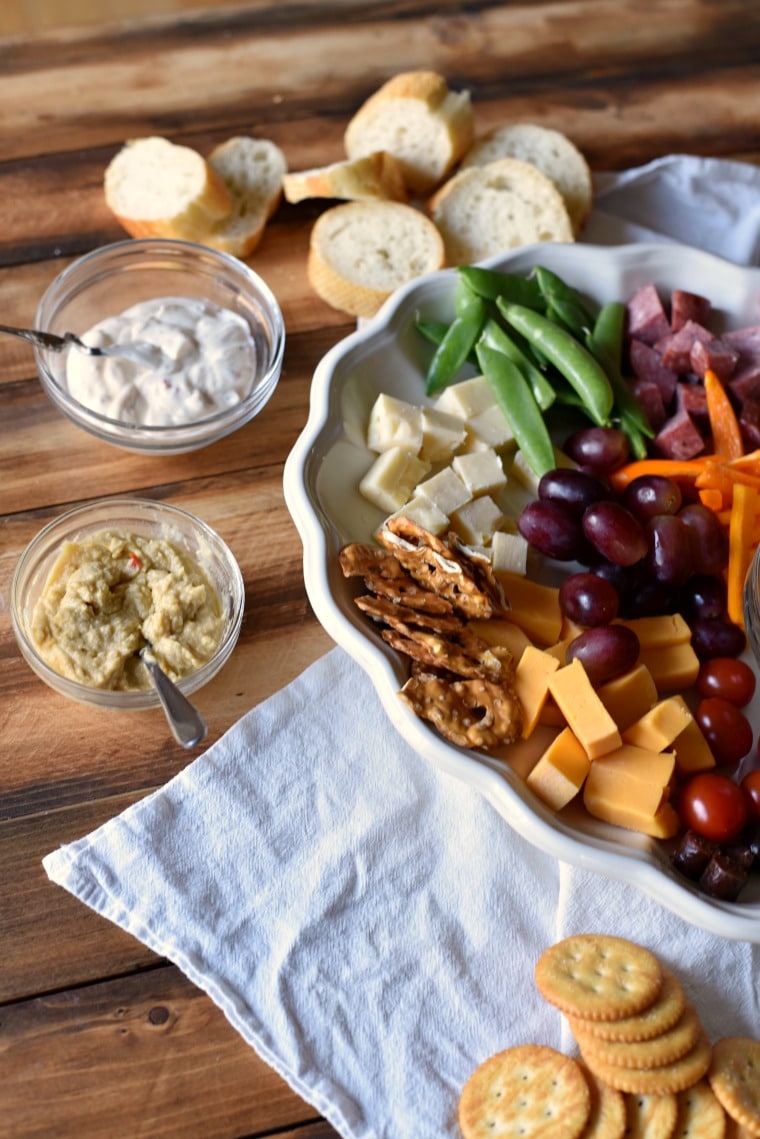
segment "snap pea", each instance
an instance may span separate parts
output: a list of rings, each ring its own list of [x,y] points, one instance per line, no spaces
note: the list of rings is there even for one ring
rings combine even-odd
[[[518,366],[503,353],[481,340],[476,344],[476,352],[482,373],[486,378],[520,449],[534,473],[539,477],[556,466],[554,449],[541,411],[526,380]]]
[[[487,314],[485,305],[481,298],[473,295],[467,303],[462,305],[464,315],[456,316],[439,344],[427,370],[425,382],[426,395],[431,395],[441,390],[454,381],[473,349],[481,333]]]
[[[490,270],[475,266],[461,266],[458,271],[460,278],[465,281],[471,290],[486,300],[494,301],[501,297],[540,311],[544,306],[544,300],[535,278],[511,274],[496,270]]]
[[[517,304],[496,300],[497,307],[509,326],[515,328],[519,332],[547,358],[583,399],[587,415],[598,427],[607,425],[614,406],[614,396],[610,382],[602,366],[594,355],[565,328],[557,325],[549,318]]]
[[[647,453],[647,440],[654,437],[654,433],[634,393],[622,375],[620,364],[621,360],[625,327],[625,306],[620,302],[608,302],[600,308],[593,328],[586,341],[588,348],[604,367],[612,387],[615,400],[615,410],[619,418],[621,428],[628,437],[634,457],[643,459]]]
[[[546,411],[555,400],[555,389],[543,373],[533,363],[523,351],[515,339],[494,319],[487,319],[480,342],[505,354],[520,368],[532,391],[534,397],[540,409]]]
[[[415,326],[418,332],[431,343],[437,346],[441,343],[450,326],[450,322],[430,320],[424,320],[418,318],[415,322]]]
[[[567,323],[569,327],[576,325],[581,332],[587,334],[592,330],[595,318],[579,291],[565,282],[560,276],[544,266],[536,266],[534,270],[535,279],[547,306],[555,311],[563,323]]]

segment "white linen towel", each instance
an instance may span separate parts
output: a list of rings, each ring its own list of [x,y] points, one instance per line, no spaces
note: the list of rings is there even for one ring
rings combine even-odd
[[[697,930],[633,888],[558,862],[517,835],[476,791],[429,766],[393,731],[366,675],[339,649],[333,649],[288,687],[256,708],[166,786],[83,838],[45,857],[48,877],[176,965],[214,1000],[249,1044],[348,1139],[442,1139],[459,1135],[455,1113],[461,1086],[477,1064],[493,1051],[529,1040],[571,1050],[563,1020],[537,993],[533,980],[534,963],[545,946],[572,932],[607,931],[645,943],[680,976],[712,1039],[727,1033],[760,1034],[759,947]],[[747,263],[756,260],[760,244],[760,169],[674,155],[633,171],[599,178],[597,207],[583,238],[599,243],[676,238]]]

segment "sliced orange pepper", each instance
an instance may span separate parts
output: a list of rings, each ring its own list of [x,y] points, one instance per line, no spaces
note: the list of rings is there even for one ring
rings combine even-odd
[[[660,458],[655,458],[636,460],[628,463],[611,473],[609,477],[612,484],[616,489],[623,489],[634,479],[642,475],[662,475],[676,480],[681,479],[693,481],[703,472],[708,464],[716,462],[714,457],[705,455],[689,460],[679,460]]]
[[[714,451],[717,456],[727,459],[739,458],[744,452],[744,447],[739,420],[723,384],[714,371],[708,369],[705,373],[703,381]]]
[[[727,612],[730,620],[744,628],[743,603],[744,583],[756,542],[756,517],[760,503],[760,498],[756,489],[738,482],[735,486],[729,526],[729,552],[726,582],[727,592]]]

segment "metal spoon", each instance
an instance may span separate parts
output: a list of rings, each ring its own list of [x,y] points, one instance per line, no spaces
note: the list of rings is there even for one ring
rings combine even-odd
[[[140,652],[141,658],[145,664],[164,711],[167,721],[176,740],[185,748],[192,748],[202,741],[207,732],[207,726],[202,716],[160,667],[150,646],[145,646]]]
[[[71,345],[90,356],[101,357],[117,357],[129,359],[137,363],[150,368],[163,367],[168,361],[168,357],[158,345],[148,344],[116,344],[103,347],[98,347],[86,344],[80,337],[70,331],[60,335],[32,329],[23,329],[0,324],[0,332],[22,339],[42,348],[59,353]]]

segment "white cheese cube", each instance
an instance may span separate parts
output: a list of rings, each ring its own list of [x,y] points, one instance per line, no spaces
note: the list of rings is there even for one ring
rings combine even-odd
[[[359,491],[364,497],[384,511],[389,513],[398,511],[411,496],[413,487],[430,472],[430,465],[422,462],[413,450],[403,447],[391,447],[380,454],[359,483]]]
[[[367,445],[370,450],[381,453],[393,447],[402,447],[417,454],[422,446],[422,408],[383,393],[377,397],[370,412],[367,430]]]
[[[520,483],[535,495],[538,491],[539,478],[531,468],[523,453],[518,449],[514,455],[510,471]],[[572,468],[577,465],[563,452],[555,447],[555,465],[559,468]]]
[[[448,461],[465,439],[465,425],[463,419],[433,407],[423,407],[422,412],[422,443],[419,453],[421,458],[434,464]]]
[[[440,510],[438,506],[422,495],[413,495],[392,517],[403,515],[419,525],[429,532],[435,535],[441,535],[449,529],[449,518],[447,514]]]
[[[501,460],[493,449],[489,448],[455,456],[452,462],[452,468],[467,488],[471,497],[477,497],[482,494],[496,495],[506,484],[507,480]]]
[[[502,511],[490,496],[486,495],[473,499],[451,515],[451,526],[468,545],[477,546],[490,546],[493,534],[501,526],[504,516]]]
[[[468,435],[472,440],[490,447],[502,449],[511,449],[515,444],[514,435],[503,413],[495,402],[492,406],[468,418],[466,426]],[[467,449],[475,449],[471,446]]]
[[[468,420],[496,404],[491,387],[484,376],[476,376],[450,385],[445,388],[434,404],[435,408],[458,417],[464,420]]]
[[[453,468],[449,465],[416,486],[415,493],[425,497],[447,515],[464,505],[472,496],[471,492]]]
[[[528,542],[521,534],[497,530],[493,533],[491,545],[491,558],[493,569],[525,576],[527,570]]]

